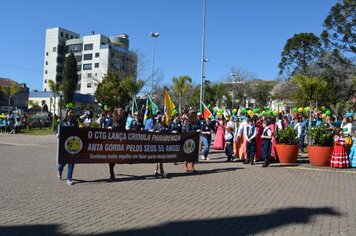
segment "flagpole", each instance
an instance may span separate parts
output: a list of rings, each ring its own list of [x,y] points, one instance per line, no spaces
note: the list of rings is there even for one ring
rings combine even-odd
[[[204,83],[204,77],[205,79],[204,72],[204,63],[206,62],[205,55],[205,32],[206,14],[206,0],[204,0],[203,5],[203,23],[202,40],[202,50],[201,67],[201,79],[200,96],[200,101],[201,103],[204,99],[204,87],[203,89]],[[202,111],[202,107],[200,103],[200,111]]]

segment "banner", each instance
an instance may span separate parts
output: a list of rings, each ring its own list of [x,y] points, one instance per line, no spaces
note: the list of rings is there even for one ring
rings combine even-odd
[[[156,115],[157,111],[159,110],[157,105],[155,104],[149,94],[146,101],[146,110],[144,116],[144,125],[146,124],[146,120],[152,115]]]
[[[177,134],[136,131],[115,131],[107,129],[75,128],[71,127],[60,127],[58,147],[58,163],[118,163],[122,164],[167,162],[198,161],[199,147],[199,132],[189,132]]]
[[[212,114],[206,105],[201,101],[201,105],[202,115],[204,118],[209,118],[213,115]]]

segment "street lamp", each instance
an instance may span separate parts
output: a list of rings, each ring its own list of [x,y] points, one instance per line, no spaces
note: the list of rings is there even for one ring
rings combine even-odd
[[[152,82],[151,93],[152,95],[154,84],[154,74],[155,58],[155,42],[156,38],[158,38],[160,34],[157,32],[151,32],[149,36],[153,38],[153,45],[152,62],[152,70],[151,80]]]
[[[204,90],[203,85],[204,87],[205,71],[204,64],[209,60],[205,58],[205,34],[206,16],[206,0],[204,0],[203,5],[203,21],[202,40],[202,48],[201,67],[201,80],[200,97],[200,101],[199,108],[200,106],[200,111],[202,111],[201,101],[202,103],[204,99]]]

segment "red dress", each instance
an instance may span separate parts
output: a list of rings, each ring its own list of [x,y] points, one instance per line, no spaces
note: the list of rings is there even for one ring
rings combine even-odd
[[[215,149],[220,150],[224,150],[225,148],[225,143],[224,132],[226,124],[225,121],[221,121],[217,120],[216,123],[216,132],[214,144],[212,148]]]
[[[331,167],[338,168],[342,168],[349,167],[349,163],[348,156],[345,144],[345,138],[341,136],[336,135],[334,138],[335,145],[334,146],[331,158],[330,165]]]

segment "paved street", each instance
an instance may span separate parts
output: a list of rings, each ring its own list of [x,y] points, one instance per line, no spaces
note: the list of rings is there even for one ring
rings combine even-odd
[[[261,168],[261,162],[254,166],[243,164],[239,162],[225,163],[225,153],[215,151],[211,156],[211,160],[198,163],[196,167],[199,172],[195,175],[183,174],[182,165],[164,164],[170,179],[156,179],[153,175],[154,164],[143,164],[115,166],[117,181],[108,183],[109,169],[107,164],[79,164],[74,167],[74,186],[67,186],[65,180],[56,180],[56,137],[50,136],[0,135],[0,235],[52,235],[56,236],[73,235],[96,235],[100,236],[123,235],[356,235],[356,171],[352,169],[337,170],[326,167],[312,167],[302,158],[297,166],[281,166],[275,163],[269,168]]]

